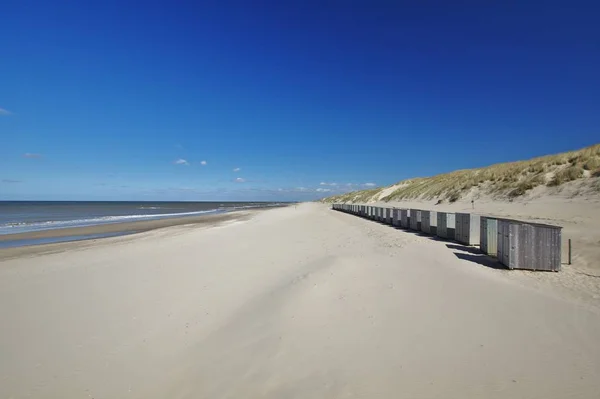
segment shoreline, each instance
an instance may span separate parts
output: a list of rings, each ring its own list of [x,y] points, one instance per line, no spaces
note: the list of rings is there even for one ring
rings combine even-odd
[[[26,240],[42,238],[51,238],[94,234],[117,233],[127,233],[142,232],[159,228],[200,222],[211,220],[229,219],[229,215],[244,213],[250,213],[269,209],[271,208],[257,208],[253,209],[242,209],[216,213],[195,215],[191,216],[177,216],[160,218],[148,220],[140,220],[99,224],[87,226],[78,226],[39,230],[15,233],[4,234],[0,234],[0,242],[19,240]]]
[[[55,242],[23,245],[11,247],[0,248],[0,261],[17,258],[24,256],[44,254],[50,252],[60,252],[72,248],[77,248],[88,244],[111,239],[120,239],[134,237],[141,233],[171,227],[190,225],[194,227],[203,226],[213,227],[225,222],[240,220],[246,220],[258,213],[274,208],[249,209],[216,214],[184,217],[177,217],[152,220],[105,224],[90,226],[55,229],[0,235],[0,244],[12,241],[21,241],[68,238],[68,241],[62,240]],[[107,235],[102,237],[78,238],[88,236],[97,236],[99,235]]]

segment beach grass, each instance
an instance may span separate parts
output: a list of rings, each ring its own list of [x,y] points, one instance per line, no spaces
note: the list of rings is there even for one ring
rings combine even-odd
[[[394,201],[416,199],[429,200],[436,199],[450,203],[458,201],[472,190],[477,189],[479,193],[486,194],[496,198],[511,199],[522,196],[538,186],[558,187],[568,182],[583,179],[600,177],[600,143],[580,150],[539,157],[530,160],[496,164],[487,167],[455,171],[430,177],[417,178],[401,181],[392,186],[353,192],[325,198],[323,202],[349,202]],[[589,186],[598,191],[600,185],[592,181]]]

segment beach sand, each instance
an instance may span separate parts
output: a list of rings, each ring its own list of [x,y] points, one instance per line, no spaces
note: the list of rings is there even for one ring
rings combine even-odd
[[[64,244],[54,253],[22,253],[0,263],[0,397],[7,398],[506,398],[597,398],[600,391],[600,303],[592,297],[581,297],[549,284],[533,284],[531,280],[480,264],[473,250],[333,211],[323,204],[302,205],[253,213],[251,217],[212,225],[168,227],[130,236]],[[564,272],[544,274],[569,278]]]

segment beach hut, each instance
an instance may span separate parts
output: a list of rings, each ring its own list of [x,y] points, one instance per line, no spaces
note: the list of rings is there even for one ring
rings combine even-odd
[[[495,257],[497,256],[498,240],[498,222],[497,218],[481,216],[480,223],[480,250],[484,253]]]
[[[469,213],[456,213],[455,226],[455,240],[460,243],[468,245],[478,245],[480,242],[480,217],[481,216]]]
[[[429,234],[436,235],[437,229],[437,212],[435,211],[421,210],[421,229],[424,233]]]
[[[519,221],[504,219],[497,219],[498,235],[498,247],[497,254],[499,262],[511,269],[520,269],[550,271],[560,271],[561,267],[561,235],[562,227],[542,224],[530,223]]]
[[[392,225],[395,226],[399,227],[400,225],[400,209],[393,208],[392,223]]]
[[[392,225],[393,220],[393,209],[391,208],[386,208],[386,218],[385,223]]]
[[[411,209],[410,212],[410,229],[420,231],[421,227],[421,210],[415,209]]]
[[[437,212],[437,221],[436,236],[447,239],[455,239],[455,214],[446,212]]]
[[[409,209],[401,209],[400,212],[400,225],[401,227],[406,229],[410,227],[410,214]]]

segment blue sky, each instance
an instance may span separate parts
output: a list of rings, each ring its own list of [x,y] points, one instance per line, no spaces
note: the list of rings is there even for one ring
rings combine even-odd
[[[2,4],[0,26],[0,199],[61,200],[306,200],[341,191],[366,187],[367,182],[383,186],[404,179],[575,149],[600,142],[600,31],[598,2],[487,2],[319,1],[93,2],[7,1]]]

